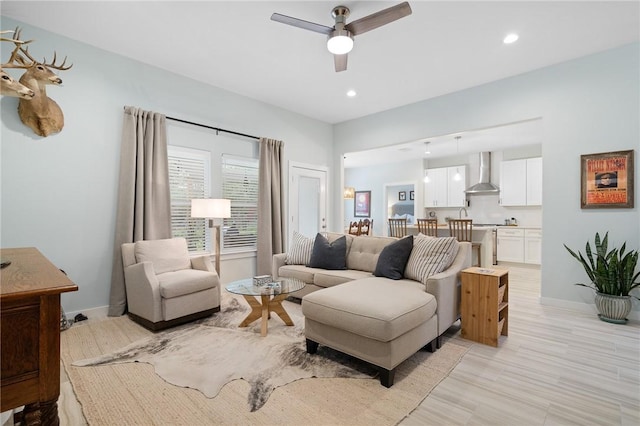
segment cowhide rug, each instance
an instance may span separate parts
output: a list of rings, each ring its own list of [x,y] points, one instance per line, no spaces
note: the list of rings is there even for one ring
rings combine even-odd
[[[152,335],[112,353],[93,358],[73,362],[74,366],[97,366],[109,364],[141,362],[153,365],[156,373],[166,381],[174,385],[200,390],[207,398],[214,398],[227,382],[244,378],[251,386],[247,401],[251,411],[259,410],[266,402],[274,389],[300,379],[314,377],[373,378],[378,372],[370,365],[322,346],[314,356],[306,353],[304,334],[304,321],[299,304],[287,301],[282,303],[296,325],[288,328],[274,313],[269,321],[269,329],[266,337],[260,337],[260,320],[245,329],[237,326],[249,312],[248,303],[241,297],[230,294],[223,290],[221,311],[212,317]]]

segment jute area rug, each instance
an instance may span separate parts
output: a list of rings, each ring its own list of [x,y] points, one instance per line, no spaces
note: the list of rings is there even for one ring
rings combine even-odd
[[[423,349],[400,365],[396,373],[394,385],[388,389],[380,385],[375,369],[364,363],[321,346],[316,356],[304,353],[304,321],[299,304],[287,301],[282,303],[296,325],[288,328],[274,315],[269,321],[269,335],[261,338],[258,322],[247,328],[236,327],[250,310],[244,300],[223,291],[222,311],[207,319],[155,334],[134,323],[125,316],[75,325],[61,334],[61,356],[63,364],[87,422],[91,425],[191,425],[195,424],[334,425],[395,425],[408,415],[457,364],[469,348],[445,338],[443,346],[433,354]]]

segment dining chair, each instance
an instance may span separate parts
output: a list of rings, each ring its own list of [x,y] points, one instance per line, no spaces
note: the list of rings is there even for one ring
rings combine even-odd
[[[418,231],[423,234],[429,236],[437,237],[437,219],[423,218],[418,218],[417,221]]]
[[[358,222],[355,221],[351,222],[350,223],[348,233],[352,235],[360,235],[361,229],[362,221]]]
[[[481,244],[477,242],[472,242],[472,219],[450,219],[449,222],[450,236],[455,238],[459,241],[464,241],[472,243],[472,251],[477,249],[477,265],[472,266],[481,266]]]
[[[389,225],[389,236],[394,237],[401,238],[407,235],[407,218],[392,219],[388,219]]]
[[[360,229],[360,234],[358,235],[370,235],[370,231],[372,234],[373,220],[367,219],[365,219],[361,221],[362,223]]]

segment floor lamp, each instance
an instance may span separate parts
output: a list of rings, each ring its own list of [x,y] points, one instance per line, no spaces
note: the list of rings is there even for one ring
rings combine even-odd
[[[216,219],[231,218],[231,200],[227,199],[191,199],[191,217],[198,218],[205,218],[209,219],[209,227],[216,230],[215,240],[216,254],[216,270],[219,276],[221,274],[220,267],[220,260],[221,248],[220,244],[221,226],[213,223]]]

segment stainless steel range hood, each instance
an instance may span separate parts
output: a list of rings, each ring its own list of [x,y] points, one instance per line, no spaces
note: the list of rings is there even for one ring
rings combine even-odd
[[[498,194],[500,190],[499,187],[490,182],[491,168],[491,152],[481,152],[479,155],[479,182],[466,189],[465,193],[469,195],[483,195]]]

